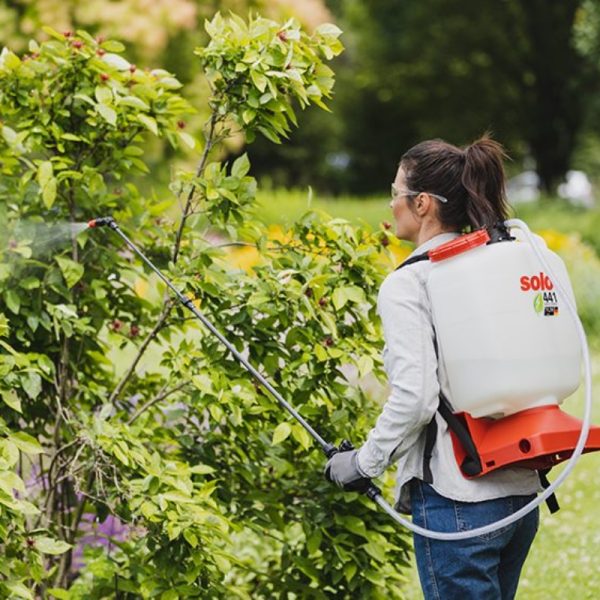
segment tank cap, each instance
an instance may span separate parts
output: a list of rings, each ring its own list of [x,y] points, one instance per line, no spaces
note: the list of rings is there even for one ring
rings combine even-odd
[[[490,237],[486,229],[481,229],[471,233],[466,234],[439,246],[429,252],[429,257],[432,262],[438,262],[453,257],[466,251],[488,243],[490,239]]]

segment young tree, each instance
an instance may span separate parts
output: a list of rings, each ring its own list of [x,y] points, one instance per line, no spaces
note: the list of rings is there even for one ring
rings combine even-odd
[[[171,598],[311,598],[400,597],[400,567],[407,562],[408,540],[363,497],[339,492],[322,479],[323,456],[309,437],[182,308],[110,231],[87,231],[86,220],[109,213],[233,343],[331,441],[361,437],[377,406],[347,374],[353,364],[360,375],[381,376],[381,339],[373,302],[384,271],[380,254],[381,236],[310,212],[279,240],[267,237],[255,216],[255,183],[244,155],[230,165],[219,163],[215,150],[229,136],[242,132],[250,140],[258,134],[278,143],[297,121],[291,103],[324,105],[335,82],[327,62],[342,50],[337,27],[325,24],[308,37],[292,20],[282,25],[255,16],[248,21],[217,16],[205,26],[211,42],[196,52],[211,89],[210,114],[201,143],[183,130],[192,108],[178,93],[179,81],[165,70],[140,71],[123,57],[119,42],[98,40],[83,32],[61,34],[47,29],[53,39],[40,45],[32,41],[25,57],[3,50],[0,62],[0,113],[2,117],[0,199],[5,242],[0,267],[0,364],[3,374],[0,419],[0,549],[6,558],[0,565],[0,593],[28,599],[38,594],[62,598],[146,597]],[[201,154],[196,172],[177,172],[171,187],[177,198],[141,195],[135,183],[146,170],[144,144],[149,133]],[[259,262],[249,273],[231,268],[227,253],[238,247],[254,248]]]

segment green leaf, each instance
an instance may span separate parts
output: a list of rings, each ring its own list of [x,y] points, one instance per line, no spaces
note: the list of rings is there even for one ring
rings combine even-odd
[[[342,31],[340,28],[333,24],[328,23],[324,23],[315,29],[315,34],[326,36],[332,36],[337,37],[341,35]]]
[[[102,56],[102,60],[111,67],[121,71],[126,71],[130,69],[131,64],[125,59],[121,56],[111,53],[107,53]]]
[[[112,104],[113,100],[113,94],[111,89],[107,86],[100,86],[100,85],[95,88],[95,96],[99,104],[108,105]]]
[[[80,280],[84,273],[84,266],[80,263],[78,263],[66,257],[57,256],[55,259],[59,266],[68,288],[71,288]]]
[[[348,295],[346,293],[346,288],[342,287],[337,287],[334,291],[332,295],[332,301],[335,308],[339,310],[345,306],[349,299]]]
[[[292,437],[297,440],[305,450],[309,449],[312,443],[312,438],[303,426],[297,423],[292,426]]]
[[[534,298],[533,304],[535,312],[539,314],[543,311],[544,305],[543,298],[541,293],[538,293]]]
[[[361,547],[373,558],[378,561],[382,563],[386,563],[386,553],[384,549],[379,545],[373,542],[369,542]]]
[[[368,356],[364,355],[358,359],[357,364],[359,372],[359,377],[364,377],[372,372],[374,364],[372,358]]]
[[[147,115],[141,114],[137,114],[137,120],[143,124],[147,128],[155,135],[158,135],[158,130],[157,123],[155,119]]]
[[[320,529],[316,529],[310,536],[307,540],[306,544],[308,553],[310,555],[314,555],[318,550],[322,541],[322,533]]]
[[[26,393],[31,399],[35,399],[41,393],[42,385],[41,378],[39,374],[34,372],[27,372],[25,375],[21,376],[21,384],[23,388]]]
[[[198,544],[198,539],[196,535],[190,530],[186,528],[183,532],[183,536],[188,543],[189,543],[192,548],[196,548]]]
[[[15,390],[3,390],[0,393],[5,404],[17,412],[22,413],[21,404],[20,400]]]
[[[273,433],[272,445],[277,445],[283,441],[289,436],[292,431],[291,425],[287,422],[281,422],[275,429]]]
[[[149,110],[148,104],[143,101],[139,98],[134,96],[126,96],[118,99],[118,104],[121,105],[128,106],[133,108],[137,108],[143,110]]]
[[[5,140],[9,145],[13,145],[15,143],[18,134],[11,128],[7,126],[2,126],[2,135]]]
[[[266,88],[268,81],[267,77],[261,73],[260,73],[255,70],[250,70],[250,76],[254,84],[260,92],[264,92]]]
[[[49,161],[43,161],[38,165],[37,174],[37,180],[41,188],[45,187],[53,177],[53,164]]]
[[[52,28],[48,26],[42,26],[42,30],[51,37],[57,39],[62,42],[65,38],[63,34],[60,33]]]
[[[356,573],[358,568],[356,563],[352,562],[349,562],[344,565],[344,573],[345,579],[349,582],[352,580]]]
[[[366,529],[364,521],[357,517],[353,515],[336,515],[335,519],[337,523],[338,523],[349,531],[366,539],[369,540],[369,535]]]
[[[6,316],[2,313],[0,313],[0,337],[7,337],[10,331],[10,328],[8,320]]]
[[[9,52],[5,47],[0,55],[0,68],[4,67],[9,70],[13,70],[19,67],[21,61],[17,55],[10,51]]]
[[[4,295],[5,301],[7,306],[9,310],[15,314],[18,314],[20,310],[20,305],[21,303],[19,294],[14,290],[11,289],[6,291]]]
[[[239,179],[242,179],[249,172],[250,168],[250,162],[246,153],[245,153],[234,161],[231,171],[231,175]]]
[[[8,495],[12,496],[14,490],[16,490],[22,494],[26,493],[25,485],[22,479],[13,471],[0,471],[0,489],[7,493]]]
[[[117,117],[115,110],[110,107],[103,104],[97,104],[96,107],[97,112],[103,117],[103,119],[111,125],[114,126],[116,125]]]
[[[29,290],[39,288],[41,284],[40,280],[36,277],[31,276],[25,278],[19,282],[19,286],[24,289]]]
[[[11,592],[11,598],[15,597],[20,598],[27,600],[34,600],[34,597],[30,590],[26,588],[24,584],[20,582],[10,581],[5,583],[6,588]]]
[[[122,52],[125,50],[125,46],[122,43],[115,40],[107,40],[101,44],[101,48],[109,52]]]
[[[47,590],[47,593],[53,596],[59,600],[70,600],[71,596],[69,592],[69,591],[63,589],[55,588],[51,588]]]
[[[55,555],[59,555],[64,553],[68,551],[72,546],[64,541],[58,540],[48,537],[41,537],[39,538],[35,538],[35,547],[41,552],[45,554]]]
[[[43,189],[42,194],[42,199],[45,206],[49,209],[53,206],[57,193],[57,180],[52,177]]]
[[[178,135],[182,142],[191,149],[194,149],[196,146],[196,139],[191,135],[185,132],[178,132]]]
[[[9,439],[23,452],[30,455],[35,455],[43,453],[45,452],[37,440],[30,435],[24,432],[18,432],[10,434]]]
[[[215,472],[214,468],[207,465],[199,464],[201,465],[194,465],[194,466],[190,468],[190,472],[196,474],[210,474]]]

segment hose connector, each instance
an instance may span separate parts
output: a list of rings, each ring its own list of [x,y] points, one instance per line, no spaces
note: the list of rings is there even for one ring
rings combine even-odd
[[[92,228],[104,226],[108,226],[113,229],[117,228],[116,222],[112,216],[107,216],[109,217],[104,217],[93,219],[88,222],[88,227]]]

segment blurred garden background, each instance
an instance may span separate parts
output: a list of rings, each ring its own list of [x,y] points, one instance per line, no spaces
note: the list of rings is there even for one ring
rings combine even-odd
[[[516,216],[525,220],[567,262],[592,350],[596,386],[600,353],[600,2],[589,0],[0,0],[0,172],[0,206],[5,223],[51,219],[82,221],[110,211],[227,331],[266,349],[247,351],[298,405],[337,442],[347,434],[361,443],[385,394],[373,306],[378,282],[412,250],[389,233],[389,188],[402,153],[420,140],[436,137],[463,146],[487,131],[507,148],[508,195]],[[33,254],[35,233],[3,249],[0,329],[4,402],[0,406],[0,548],[0,596],[24,598],[408,598],[420,597],[408,536],[397,532],[362,499],[337,493],[321,481],[322,456],[283,417],[183,314],[163,312],[164,289],[112,241],[110,257],[101,258],[103,241],[68,242],[64,260]],[[564,510],[544,517],[517,598],[597,598],[600,587],[600,520],[597,515],[599,455],[586,456],[558,495]],[[269,30],[293,85],[276,94],[266,72],[248,75],[259,93],[256,106],[232,92],[266,49]],[[215,13],[252,22],[258,14],[281,25],[259,27],[249,38],[213,19]],[[75,65],[56,90],[43,88],[45,73],[68,65]],[[310,263],[308,247],[322,250],[341,270]],[[85,263],[85,256],[98,270],[118,265],[110,288]],[[295,374],[307,354],[314,355],[304,389]],[[187,212],[194,197],[212,204],[207,214]],[[98,122],[76,115],[78,103],[93,105]],[[219,71],[231,59],[233,77],[220,89]],[[567,401],[567,409],[581,415],[582,392]],[[267,356],[284,350],[289,369]],[[76,144],[84,143],[107,154],[85,154]],[[114,137],[93,137],[104,126]],[[244,43],[257,54],[242,59]],[[329,64],[312,73],[310,61]],[[297,59],[290,47],[305,42]],[[297,324],[294,310],[309,315]],[[365,338],[366,357],[356,357]],[[323,381],[332,391],[315,393]],[[106,54],[118,57],[99,67]],[[301,341],[302,326],[313,336]]]

